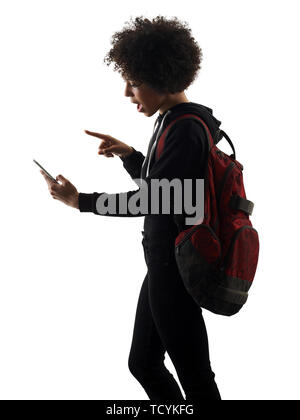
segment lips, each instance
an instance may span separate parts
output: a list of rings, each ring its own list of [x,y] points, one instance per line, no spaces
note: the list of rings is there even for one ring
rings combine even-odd
[[[142,104],[141,104],[137,102],[131,101],[132,104],[136,104],[137,106],[138,113],[139,112],[143,112],[144,110]]]

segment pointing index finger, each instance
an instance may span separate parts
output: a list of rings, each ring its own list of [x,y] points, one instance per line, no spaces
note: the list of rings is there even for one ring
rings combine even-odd
[[[102,139],[107,139],[111,136],[103,134],[94,132],[88,130],[84,130],[86,134]]]

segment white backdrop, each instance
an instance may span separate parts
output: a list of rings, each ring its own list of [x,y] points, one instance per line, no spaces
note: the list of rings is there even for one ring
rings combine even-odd
[[[203,51],[202,68],[196,81],[185,93],[189,100],[211,107],[235,145],[238,160],[244,165],[244,180],[247,197],[256,204],[251,219],[260,236],[260,257],[254,284],[247,304],[236,317],[226,318],[203,311],[209,335],[211,362],[223,400],[260,400],[299,399],[299,295],[300,289],[298,267],[299,256],[298,199],[299,134],[297,125],[299,108],[299,28],[296,1],[256,1],[221,0],[178,2],[167,0],[116,2],[64,0],[12,0],[0,2],[1,77],[0,82],[1,139],[1,268],[0,301],[0,399],[147,399],[146,393],[129,371],[127,363],[139,290],[146,272],[141,240],[143,217],[130,218],[98,216],[68,207],[50,196],[44,179],[31,159],[39,160],[54,176],[61,174],[70,180],[80,192],[123,192],[137,188],[117,157],[108,159],[97,154],[99,140],[85,135],[84,129],[110,134],[145,153],[157,114],[147,119],[124,95],[125,85],[119,74],[103,63],[113,33],[121,29],[129,18],[141,15],[152,18],[159,14],[187,21]],[[166,365],[177,379],[175,368],[166,354]],[[223,139],[219,148],[230,151]]]

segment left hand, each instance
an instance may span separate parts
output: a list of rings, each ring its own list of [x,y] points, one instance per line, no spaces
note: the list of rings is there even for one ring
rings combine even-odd
[[[41,169],[40,172],[44,177],[48,185],[49,191],[53,198],[61,201],[65,204],[75,208],[79,209],[78,201],[78,197],[79,193],[73,184],[68,180],[61,175],[58,175],[56,178],[57,181],[61,181],[63,184],[57,184],[44,172]]]

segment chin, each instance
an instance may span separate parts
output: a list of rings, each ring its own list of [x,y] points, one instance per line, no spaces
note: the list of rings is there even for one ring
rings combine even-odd
[[[145,111],[143,114],[147,117],[150,117],[155,114],[156,111],[152,112]]]

